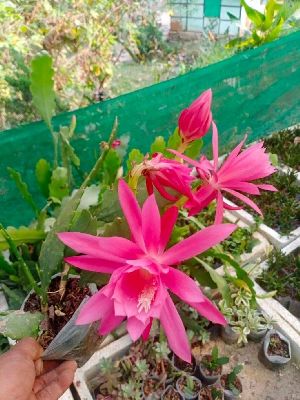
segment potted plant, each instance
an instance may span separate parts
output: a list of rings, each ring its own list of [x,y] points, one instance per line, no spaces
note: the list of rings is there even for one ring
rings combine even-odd
[[[248,339],[255,342],[259,342],[266,334],[268,330],[273,328],[272,327],[274,322],[271,318],[266,317],[262,314],[259,312],[250,312],[248,315],[248,319],[250,332],[248,335]]]
[[[218,347],[214,346],[212,350],[210,355],[204,355],[201,360],[198,367],[199,369],[199,376],[202,382],[206,384],[212,384],[216,382],[222,374],[222,370],[223,366],[229,362],[229,357],[219,357]]]
[[[143,390],[144,398],[148,400],[160,399],[163,392],[164,392],[165,386],[164,380],[161,380],[156,377],[152,376],[154,377],[149,377],[144,380],[143,386]]]
[[[200,380],[193,376],[184,374],[176,381],[176,388],[177,390],[185,400],[192,400],[197,398],[199,393],[202,386]]]
[[[192,356],[191,363],[189,363],[185,361],[180,358],[175,354],[173,354],[172,360],[172,364],[174,368],[178,371],[182,371],[182,372],[190,374],[190,375],[194,375],[196,371],[197,365],[196,361],[194,356]]]
[[[262,350],[263,350],[264,362],[270,369],[274,369],[282,367],[291,361],[291,348],[289,340],[285,336],[279,332],[275,330],[270,330],[267,334],[264,339]]]
[[[236,365],[229,374],[225,374],[221,376],[221,385],[223,386],[224,390],[224,396],[225,400],[233,400],[238,399],[239,395],[242,393],[242,384],[240,380],[237,375],[242,371],[243,366],[241,365]]]
[[[202,388],[200,391],[198,399],[201,400],[224,400],[224,395],[223,388],[218,386],[212,385],[211,386],[207,386]]]
[[[165,390],[162,395],[161,398],[161,400],[183,400],[183,399],[182,395],[172,386],[170,384]]]

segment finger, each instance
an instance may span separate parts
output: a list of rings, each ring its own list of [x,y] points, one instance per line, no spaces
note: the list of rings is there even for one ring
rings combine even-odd
[[[12,352],[16,353],[16,352],[20,353],[25,357],[34,361],[40,358],[43,352],[43,348],[32,338],[28,337],[23,339],[19,342],[13,347]]]
[[[34,361],[35,369],[36,373],[36,377],[37,376],[41,375],[44,371],[44,367],[43,362],[41,358],[37,359],[39,360]]]
[[[77,366],[75,362],[71,361],[67,361],[62,364],[54,370],[38,378],[39,382],[40,383],[36,382],[40,388],[40,390],[36,392],[34,388],[37,400],[56,400],[68,389],[71,384],[73,380],[75,371]]]
[[[62,364],[62,361],[52,360],[48,360],[50,361],[44,361],[43,364],[43,374],[47,373],[56,368]]]

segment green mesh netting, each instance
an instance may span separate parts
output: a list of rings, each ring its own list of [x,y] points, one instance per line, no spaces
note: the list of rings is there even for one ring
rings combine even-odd
[[[73,113],[77,118],[77,137],[73,144],[81,157],[83,170],[87,170],[92,164],[98,152],[100,141],[107,138],[116,115],[119,119],[119,134],[130,134],[129,148],[139,147],[145,152],[156,135],[168,136],[175,128],[180,110],[185,107],[204,90],[210,87],[213,89],[213,113],[219,128],[221,146],[224,151],[234,145],[247,133],[251,141],[300,121],[300,31],[259,48],[238,54],[231,58],[162,83],[69,113],[59,115],[55,119],[55,126],[68,124]],[[11,166],[21,172],[31,191],[38,199],[38,190],[35,182],[34,171],[35,162],[42,157],[52,161],[52,142],[45,124],[38,122],[0,133],[1,156],[0,161],[0,221],[6,225],[18,225],[30,222],[34,215],[21,198],[13,182],[9,179],[6,168]],[[206,146],[210,141],[210,134],[205,139]]]

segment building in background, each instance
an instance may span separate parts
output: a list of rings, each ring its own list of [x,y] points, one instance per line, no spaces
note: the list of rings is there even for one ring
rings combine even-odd
[[[218,35],[228,34],[232,36],[236,36],[243,30],[247,29],[250,23],[248,20],[239,0],[169,0],[169,4],[171,15],[171,32],[184,33],[190,33],[199,34],[204,31],[210,31]],[[247,0],[247,3],[263,12],[265,5],[265,0]]]

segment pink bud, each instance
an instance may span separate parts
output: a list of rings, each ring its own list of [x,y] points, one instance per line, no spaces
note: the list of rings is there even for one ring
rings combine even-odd
[[[179,117],[178,124],[179,128],[179,132],[184,142],[188,143],[200,138],[204,136],[208,131],[210,127],[212,120],[211,106],[212,98],[212,93],[211,89],[204,92],[187,108],[182,111]]]
[[[120,146],[121,144],[121,140],[116,140],[118,139],[114,140],[112,144],[112,148],[114,148],[114,149]]]

